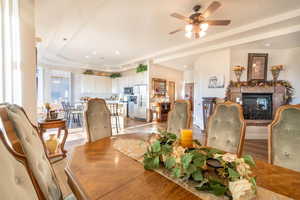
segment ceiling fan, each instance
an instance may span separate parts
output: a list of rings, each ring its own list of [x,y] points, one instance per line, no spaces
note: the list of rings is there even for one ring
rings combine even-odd
[[[208,17],[213,13],[220,7],[221,7],[221,3],[214,1],[208,7],[203,13],[199,12],[200,8],[201,10],[201,5],[195,5],[193,9],[194,13],[187,17],[178,13],[172,13],[171,16],[184,21],[186,22],[185,28],[180,28],[173,31],[169,33],[171,35],[181,31],[185,30],[186,34],[185,32],[186,37],[190,38],[194,38],[193,37],[197,39],[204,36],[206,33],[206,31],[210,25],[229,25],[231,21],[229,20],[211,20],[205,19]]]

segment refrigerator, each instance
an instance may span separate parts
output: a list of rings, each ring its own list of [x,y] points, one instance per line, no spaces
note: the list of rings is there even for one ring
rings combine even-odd
[[[136,101],[134,102],[133,111],[133,117],[137,119],[144,120],[148,119],[147,118],[147,101],[148,99],[147,86],[146,84],[142,84],[140,85],[135,85],[133,89],[134,96],[136,96]]]

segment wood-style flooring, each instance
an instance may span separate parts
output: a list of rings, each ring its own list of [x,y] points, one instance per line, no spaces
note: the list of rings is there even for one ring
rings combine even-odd
[[[160,129],[166,129],[166,123],[149,123],[133,120],[128,119],[124,119],[123,128],[119,134],[140,133],[151,133],[156,132]],[[244,146],[244,154],[248,154],[253,156],[256,159],[267,161],[267,140],[246,140]],[[75,129],[69,129],[69,136],[66,143],[65,147],[68,151],[70,153],[74,147],[85,143],[86,139],[86,135],[82,127]],[[66,176],[64,172],[64,169],[67,162],[68,157],[61,161],[54,164],[54,170],[55,170],[64,195],[68,195],[71,191],[68,186]],[[196,139],[197,139],[202,143],[204,143],[204,136],[199,128],[193,126],[193,133]],[[115,130],[112,131],[115,136],[117,134]]]

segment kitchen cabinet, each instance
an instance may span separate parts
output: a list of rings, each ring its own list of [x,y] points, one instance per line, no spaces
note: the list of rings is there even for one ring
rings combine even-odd
[[[109,77],[98,76],[90,75],[82,75],[81,78],[81,93],[111,93],[112,91],[112,85],[111,78]]]

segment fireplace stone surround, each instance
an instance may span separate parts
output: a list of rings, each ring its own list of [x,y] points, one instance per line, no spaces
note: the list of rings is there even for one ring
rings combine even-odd
[[[272,114],[271,115],[272,119],[246,119],[247,126],[267,126],[273,119],[277,109],[282,105],[286,104],[286,87],[279,85],[273,86],[269,86],[265,85],[263,86],[245,86],[233,87],[229,87],[227,93],[227,99],[231,101],[243,104],[243,95],[251,94],[255,94],[259,96],[259,94],[265,95],[267,94],[271,96],[271,101],[272,105],[271,110]]]

